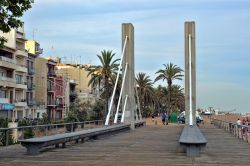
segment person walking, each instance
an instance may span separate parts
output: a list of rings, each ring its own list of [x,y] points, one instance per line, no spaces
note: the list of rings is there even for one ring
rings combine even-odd
[[[162,113],[161,117],[162,119],[162,124],[165,125],[166,125],[166,116],[167,118],[166,113]]]
[[[241,120],[238,118],[237,122],[236,122],[239,127],[241,124]]]

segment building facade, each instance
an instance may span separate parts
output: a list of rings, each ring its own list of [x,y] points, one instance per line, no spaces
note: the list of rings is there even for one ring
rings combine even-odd
[[[55,85],[54,83],[55,89],[55,101],[56,105],[55,114],[55,119],[63,119],[65,115],[64,113],[65,111],[65,87],[66,89],[64,78],[63,76],[59,76],[57,75],[55,79]]]
[[[47,70],[48,68],[47,77],[47,112],[49,119],[56,119],[56,88],[56,73],[55,69],[57,62],[51,59],[48,59],[47,64]]]
[[[73,100],[74,96],[78,95],[77,96],[77,97],[80,101],[81,102],[92,101],[94,100],[96,95],[94,94],[91,86],[88,86],[88,83],[90,79],[91,78],[86,75],[88,75],[88,71],[84,70],[86,69],[78,66],[74,66],[69,64],[57,64],[57,73],[64,76],[70,80],[74,80],[74,86],[72,82],[72,85],[70,85],[74,87],[74,89],[70,95],[72,100]]]
[[[35,92],[36,110],[37,116],[38,118],[42,118],[42,114],[45,113],[47,113],[47,75],[48,71],[47,64],[48,60],[44,58],[40,57],[37,57],[35,61],[35,70],[36,68],[35,75]]]
[[[28,52],[27,65],[27,84],[26,101],[27,101],[29,117],[33,119],[36,118],[40,118],[40,113],[39,113],[36,111],[37,107],[35,99],[35,88],[36,84],[35,77],[35,61],[37,57],[41,54],[42,54],[42,50],[39,43],[33,40],[27,40],[25,44],[25,48]]]
[[[48,58],[38,57],[35,62],[36,69],[35,80],[36,78],[35,94],[35,98],[37,105],[37,114],[40,119],[43,113],[47,113],[48,116],[50,120],[54,120],[63,119],[65,115],[65,111],[66,107],[65,102],[65,94],[67,86],[66,85],[65,79],[63,76],[59,75],[56,74],[56,69],[57,61],[50,58]]]
[[[8,33],[4,33],[0,32],[0,35],[6,38],[7,42],[4,48],[0,50],[0,95],[1,93],[0,100],[0,116],[4,118],[8,118],[13,120],[18,120],[28,116],[27,107],[26,94],[27,86],[27,82],[26,78],[27,74],[26,60],[28,56],[28,52],[25,49],[25,43],[26,39],[25,38],[24,28],[23,26],[17,29],[13,29]]]

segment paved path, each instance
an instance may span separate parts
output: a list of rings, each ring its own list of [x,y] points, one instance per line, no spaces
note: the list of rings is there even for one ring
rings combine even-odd
[[[18,145],[6,147],[0,149],[0,165],[5,166],[74,166],[96,165],[101,166],[127,166],[132,165],[149,166],[186,165],[190,166],[197,165],[203,166],[208,165],[250,165],[250,144],[245,143],[235,138],[222,130],[209,125],[202,126],[201,128],[208,141],[207,147],[200,157],[194,159],[186,157],[185,153],[180,153],[178,140],[183,126],[179,125],[162,126],[158,125],[156,126],[150,125],[145,127],[139,128],[134,131],[130,131],[118,134],[92,141],[85,142],[84,144],[75,144],[71,145],[66,148],[50,149],[37,156],[29,156],[25,154],[26,149]]]

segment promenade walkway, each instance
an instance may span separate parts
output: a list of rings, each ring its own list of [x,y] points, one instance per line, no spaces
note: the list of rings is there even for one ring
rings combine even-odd
[[[234,137],[228,133],[209,124],[202,125],[201,129],[208,141],[206,149],[202,152],[201,157],[194,158],[194,159],[186,157],[185,153],[180,152],[178,140],[183,126],[181,125],[176,125],[162,126],[158,124],[157,126],[153,125],[148,125],[145,127],[139,128],[134,131],[128,131],[96,140],[86,142],[82,144],[73,144],[67,147],[68,148],[51,149],[37,156],[30,156],[26,155],[26,149],[19,145],[0,148],[0,165],[3,166],[70,166],[96,165],[111,166],[124,166],[133,165],[148,166],[185,165],[189,166],[198,165],[203,166],[210,165],[242,165],[250,165],[250,144],[241,141]]]

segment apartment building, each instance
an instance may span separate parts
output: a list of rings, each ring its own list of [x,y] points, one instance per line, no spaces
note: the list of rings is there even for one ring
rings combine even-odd
[[[57,73],[63,75],[71,80],[74,80],[74,85],[72,82],[72,86],[74,86],[74,91],[72,91],[70,95],[72,100],[77,97],[81,102],[92,101],[94,100],[96,95],[94,94],[91,86],[88,86],[88,83],[90,79],[91,78],[86,75],[88,75],[88,71],[84,70],[86,69],[81,67],[68,64],[57,64]]]
[[[56,66],[57,62],[53,59],[49,58],[38,57],[35,62],[36,73],[35,76],[36,81],[35,92],[35,98],[37,105],[37,112],[41,118],[42,113],[46,112],[48,115],[49,119],[53,120],[57,119],[61,119],[64,117],[65,99],[65,91],[66,85],[65,87],[64,77],[56,74]]]
[[[26,39],[25,38],[24,28],[23,26],[17,29],[13,29],[8,33],[4,33],[0,32],[0,35],[4,37],[8,40],[4,48],[0,50],[0,95],[1,93],[0,100],[0,116],[6,118],[14,120],[21,119],[28,116],[27,108],[26,95],[27,86],[26,79],[27,72],[26,61],[28,54],[25,48],[25,43]]]
[[[56,81],[56,73],[55,68],[57,63],[56,61],[52,59],[48,59],[47,66],[48,71],[47,76],[47,108],[47,113],[50,119],[56,119],[56,88],[57,88]]]
[[[35,88],[36,84],[35,77],[35,59],[44,51],[40,48],[40,44],[37,42],[33,40],[29,40],[25,42],[25,48],[28,52],[28,57],[26,62],[27,64],[27,71],[28,69],[27,76],[27,86],[26,99],[28,107],[28,109],[27,111],[30,117],[34,119],[35,118],[41,118],[41,114],[36,110],[37,108],[36,102],[35,99]]]

